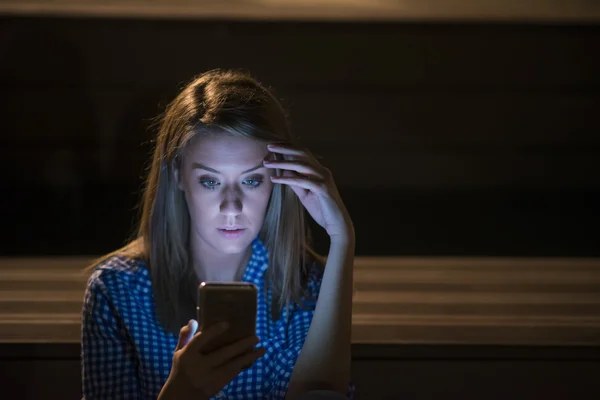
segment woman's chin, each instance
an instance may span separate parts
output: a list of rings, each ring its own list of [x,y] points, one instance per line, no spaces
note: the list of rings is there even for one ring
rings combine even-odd
[[[218,235],[216,242],[217,246],[214,246],[220,249],[223,253],[230,254],[237,254],[245,251],[252,242],[251,234],[249,230],[245,230],[242,234],[233,235],[233,237],[221,234]]]

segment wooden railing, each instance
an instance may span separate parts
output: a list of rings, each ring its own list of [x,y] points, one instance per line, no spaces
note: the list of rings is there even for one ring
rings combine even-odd
[[[448,258],[357,257],[355,264],[356,290],[353,309],[353,343],[509,344],[560,345],[600,345],[600,259]],[[80,271],[93,257],[74,258],[16,258],[0,259],[0,342],[78,342],[80,337],[80,314],[87,277]]]

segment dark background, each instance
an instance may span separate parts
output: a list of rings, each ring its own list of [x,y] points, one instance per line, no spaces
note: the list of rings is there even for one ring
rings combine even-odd
[[[0,256],[91,255],[106,253],[123,244],[133,229],[153,135],[149,123],[194,75],[216,67],[245,68],[273,89],[291,113],[293,131],[332,171],[357,230],[357,255],[447,255],[600,257],[600,162],[600,25],[592,23],[508,22],[291,22],[75,17],[29,17],[0,15]],[[353,343],[352,373],[359,399],[435,398],[488,399],[598,399],[599,346],[484,345],[478,344],[424,345],[402,342],[401,327],[393,344]],[[77,398],[81,393],[80,343],[32,343],[23,338],[22,343],[0,342],[0,376],[6,377],[5,397],[22,399]],[[545,297],[543,313],[564,317],[553,329],[531,323],[531,332],[592,331],[598,303],[581,304],[578,312],[590,315],[571,326],[573,318],[561,302],[565,291],[593,293],[596,276],[590,266],[590,282],[575,287],[555,282],[556,299]],[[29,326],[60,334],[61,324],[40,324],[39,311],[61,301],[73,283],[56,281],[46,287],[55,290],[54,303],[29,302]],[[6,309],[29,299],[4,301],[22,288],[45,287],[34,274],[28,278],[4,281],[2,313],[7,326],[20,324]],[[499,289],[519,293],[532,287],[518,282]],[[328,240],[317,228],[317,249],[325,253]],[[451,325],[423,326],[423,331],[466,329]],[[4,275],[9,277],[19,270],[12,266]],[[467,280],[465,292],[478,289]],[[535,290],[544,291],[543,278]]]
[[[350,23],[193,21],[1,16],[0,21],[0,179],[2,210],[1,255],[104,254],[123,244],[132,231],[151,144],[150,122],[194,75],[216,67],[246,68],[275,91],[290,112],[293,129],[332,171],[357,230],[357,255],[600,256],[600,186],[600,119],[600,29],[598,25],[535,23]],[[323,252],[328,242],[318,229],[317,248]]]

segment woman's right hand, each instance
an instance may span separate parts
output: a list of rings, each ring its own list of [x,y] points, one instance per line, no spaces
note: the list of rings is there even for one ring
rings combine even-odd
[[[216,394],[242,371],[250,366],[265,353],[265,348],[253,349],[260,339],[256,336],[250,336],[206,354],[202,350],[209,342],[227,330],[227,324],[223,322],[213,325],[196,334],[198,323],[192,319],[189,324],[181,329],[178,343],[173,356],[173,363],[169,378],[163,392],[169,384],[173,387],[169,392],[177,392],[182,395],[188,394],[196,399],[207,399]],[[170,397],[166,395],[158,397]]]

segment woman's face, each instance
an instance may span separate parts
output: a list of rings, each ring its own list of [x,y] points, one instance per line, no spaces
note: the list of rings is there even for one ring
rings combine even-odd
[[[191,220],[191,239],[202,247],[208,246],[219,252],[230,254],[244,252],[258,234],[262,226],[273,184],[268,177],[274,173],[262,165],[268,154],[266,144],[252,139],[222,135],[196,136],[184,150],[178,178],[179,188],[185,192]]]

